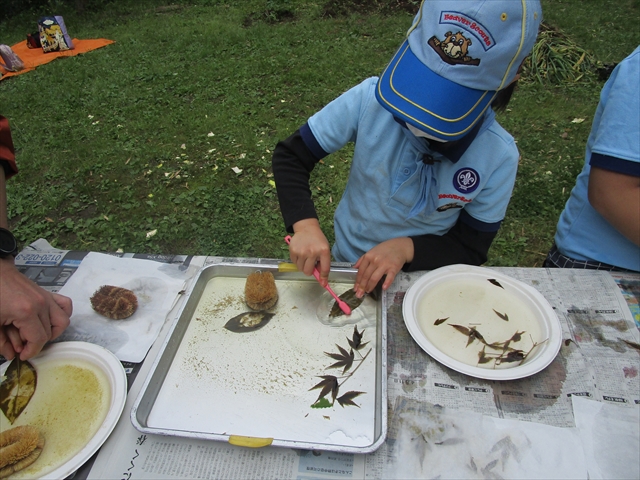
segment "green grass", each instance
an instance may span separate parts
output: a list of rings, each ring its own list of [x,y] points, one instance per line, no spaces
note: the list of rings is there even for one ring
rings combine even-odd
[[[0,112],[10,119],[21,173],[8,183],[10,226],[23,243],[43,237],[59,248],[101,251],[126,251],[286,258],[287,252],[282,238],[285,234],[270,170],[271,153],[278,140],[286,137],[322,106],[364,78],[380,73],[404,36],[413,16],[401,8],[361,12],[357,2],[342,2],[356,12],[347,16],[327,7],[338,3],[306,0],[199,1],[167,4],[160,1],[122,1],[80,15],[60,7],[71,34],[77,38],[111,38],[117,43],[83,55],[56,60],[29,73],[0,82]],[[583,162],[584,147],[602,83],[592,74],[575,83],[544,86],[530,80],[521,83],[507,112],[498,119],[516,137],[522,156],[515,192],[502,229],[491,250],[489,265],[539,266],[552,241],[555,224]],[[544,1],[545,18],[602,62],[620,61],[640,42],[638,1],[548,1]],[[332,241],[332,216],[349,174],[349,146],[320,163],[313,174],[312,187],[325,232]],[[0,44],[21,42],[43,12],[30,12],[0,25]],[[619,34],[626,32],[621,44],[602,31],[603,23]],[[583,123],[572,123],[573,118],[585,118]]]

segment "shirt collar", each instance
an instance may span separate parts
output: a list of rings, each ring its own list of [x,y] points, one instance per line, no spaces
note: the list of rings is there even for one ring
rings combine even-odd
[[[421,141],[426,142],[430,150],[444,156],[453,163],[459,161],[476,137],[487,120],[490,120],[491,115],[485,114],[482,120],[477,123],[467,135],[456,141],[452,142],[444,142],[430,141],[424,138],[420,138]],[[406,129],[406,123],[394,116],[394,120]]]

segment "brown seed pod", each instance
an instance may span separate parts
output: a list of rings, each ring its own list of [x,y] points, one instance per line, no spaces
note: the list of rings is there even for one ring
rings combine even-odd
[[[257,271],[248,275],[245,287],[245,301],[248,307],[254,310],[266,310],[274,306],[278,299],[278,294],[273,274],[269,272],[263,272]]]
[[[101,287],[94,293],[90,299],[91,304],[93,309],[100,314],[112,319],[124,319],[129,317],[137,310],[138,304],[136,295],[130,290],[119,287],[106,285]]]
[[[5,478],[25,468],[33,463],[39,456],[44,446],[45,440],[36,427],[28,425],[23,426],[18,426],[0,433],[0,478]]]

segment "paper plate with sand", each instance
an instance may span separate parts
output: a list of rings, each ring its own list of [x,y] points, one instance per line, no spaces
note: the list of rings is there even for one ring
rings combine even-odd
[[[551,363],[559,351],[562,339],[560,323],[553,309],[543,296],[534,288],[502,273],[490,269],[465,265],[453,265],[434,270],[419,278],[408,290],[403,300],[403,314],[405,323],[411,335],[421,348],[437,361],[456,371],[475,377],[491,380],[510,380],[530,376],[542,370]]]
[[[126,375],[121,363],[112,353],[102,347],[87,342],[60,342],[46,347],[40,354],[29,361],[35,369],[37,376],[36,388],[28,404],[11,425],[0,411],[2,431],[21,425],[31,425],[36,427],[44,438],[44,446],[40,455],[35,462],[10,477],[15,479],[28,478],[58,479],[68,477],[87,461],[103,444],[114,428],[123,410],[126,398]],[[0,368],[0,374],[4,375],[10,363],[6,362]]]

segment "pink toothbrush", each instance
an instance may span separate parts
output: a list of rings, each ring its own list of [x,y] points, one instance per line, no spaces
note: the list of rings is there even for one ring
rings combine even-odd
[[[331,294],[338,304],[340,308],[346,315],[350,315],[352,313],[350,308],[347,303],[340,299],[334,292],[328,284],[324,288]],[[316,265],[314,267],[313,275],[320,284],[320,273]],[[287,235],[284,239],[289,246],[291,240],[291,236]]]

